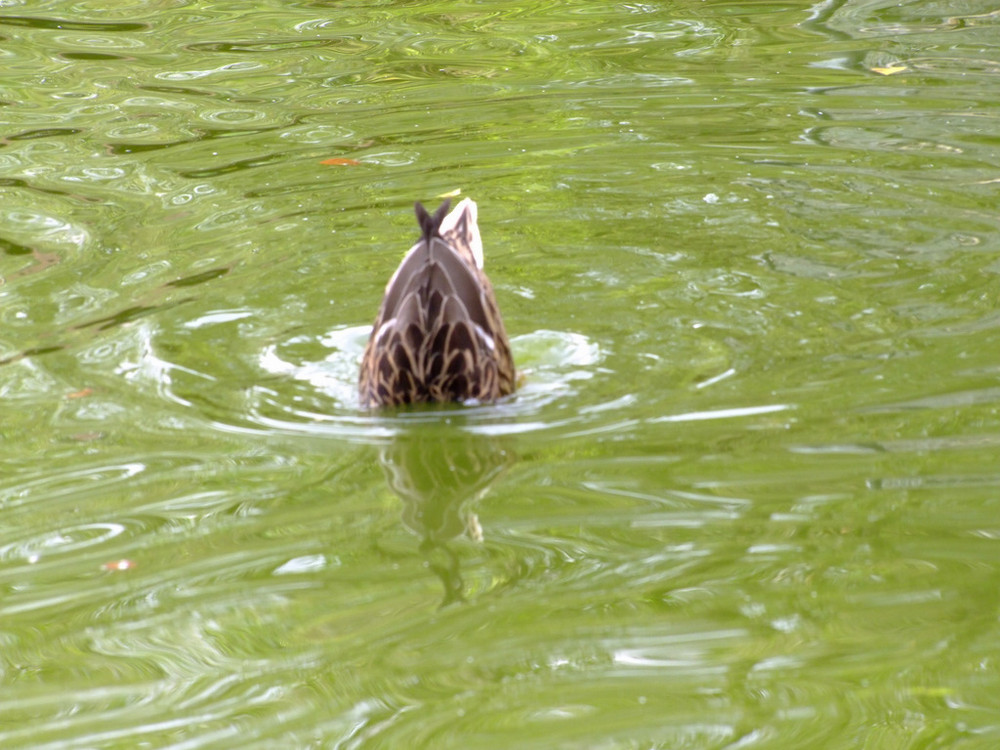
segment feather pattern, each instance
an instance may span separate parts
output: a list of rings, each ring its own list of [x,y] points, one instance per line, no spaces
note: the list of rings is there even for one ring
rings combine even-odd
[[[495,298],[493,288],[484,272],[482,246],[477,223],[477,205],[469,199],[464,199],[449,215],[447,199],[432,216],[419,202],[414,205],[422,236],[403,259],[388,285],[360,366],[359,393],[362,406],[368,408],[428,402],[477,401],[490,402],[515,391],[515,369],[505,328]]]

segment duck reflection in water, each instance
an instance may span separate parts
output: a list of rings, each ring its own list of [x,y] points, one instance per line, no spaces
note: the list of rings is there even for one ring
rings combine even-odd
[[[395,407],[414,404],[458,402],[491,403],[514,392],[517,380],[509,342],[491,283],[483,270],[483,246],[477,222],[477,204],[466,198],[450,213],[447,199],[432,216],[418,201],[415,211],[421,234],[389,281],[362,360],[359,378],[359,399],[364,408]],[[463,533],[482,538],[475,515],[466,506],[479,498],[506,467],[510,454],[490,438],[474,435],[452,424],[430,420],[399,436],[379,454],[389,485],[404,502],[403,523],[423,538],[422,549],[445,585],[445,604],[463,596],[457,555],[446,544]],[[432,554],[441,549],[445,562],[436,562]]]
[[[506,449],[500,438],[469,433],[451,424],[422,424],[407,432],[396,436],[391,443],[381,449],[379,457],[388,485],[403,502],[402,518],[404,525],[422,539],[420,550],[431,569],[442,581],[444,588],[443,606],[464,599],[459,557],[451,545],[463,535],[473,541],[482,541],[482,531],[473,505],[487,493],[492,485],[514,461],[513,453]]]

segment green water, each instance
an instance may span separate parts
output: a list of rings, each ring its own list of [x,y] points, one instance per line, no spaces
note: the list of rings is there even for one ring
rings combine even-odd
[[[524,2],[8,2],[0,13],[0,748],[993,748],[1000,744],[1000,211],[1000,17],[990,2]],[[509,403],[374,416],[357,409],[356,367],[386,280],[417,234],[411,204],[458,190],[478,201],[487,262],[525,385]]]

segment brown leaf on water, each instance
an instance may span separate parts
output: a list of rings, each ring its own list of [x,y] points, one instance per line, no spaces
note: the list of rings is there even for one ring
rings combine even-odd
[[[362,162],[356,159],[348,158],[330,158],[321,161],[320,164],[330,166],[357,166],[362,164]]]
[[[78,391],[67,394],[66,397],[68,399],[75,399],[87,397],[93,394],[94,390],[90,387],[86,387]]]
[[[888,76],[908,70],[905,65],[896,64],[892,64],[884,67],[871,67],[872,71],[884,76]]]

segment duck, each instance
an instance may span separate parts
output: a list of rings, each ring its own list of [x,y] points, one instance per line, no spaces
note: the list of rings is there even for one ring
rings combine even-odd
[[[477,203],[466,197],[449,214],[450,200],[446,199],[432,215],[419,201],[413,207],[422,236],[407,253],[389,281],[362,358],[359,379],[359,397],[362,408],[373,409],[428,403],[468,402],[491,403],[515,392],[516,373],[509,341],[492,285],[483,269],[483,247],[477,221]]]

